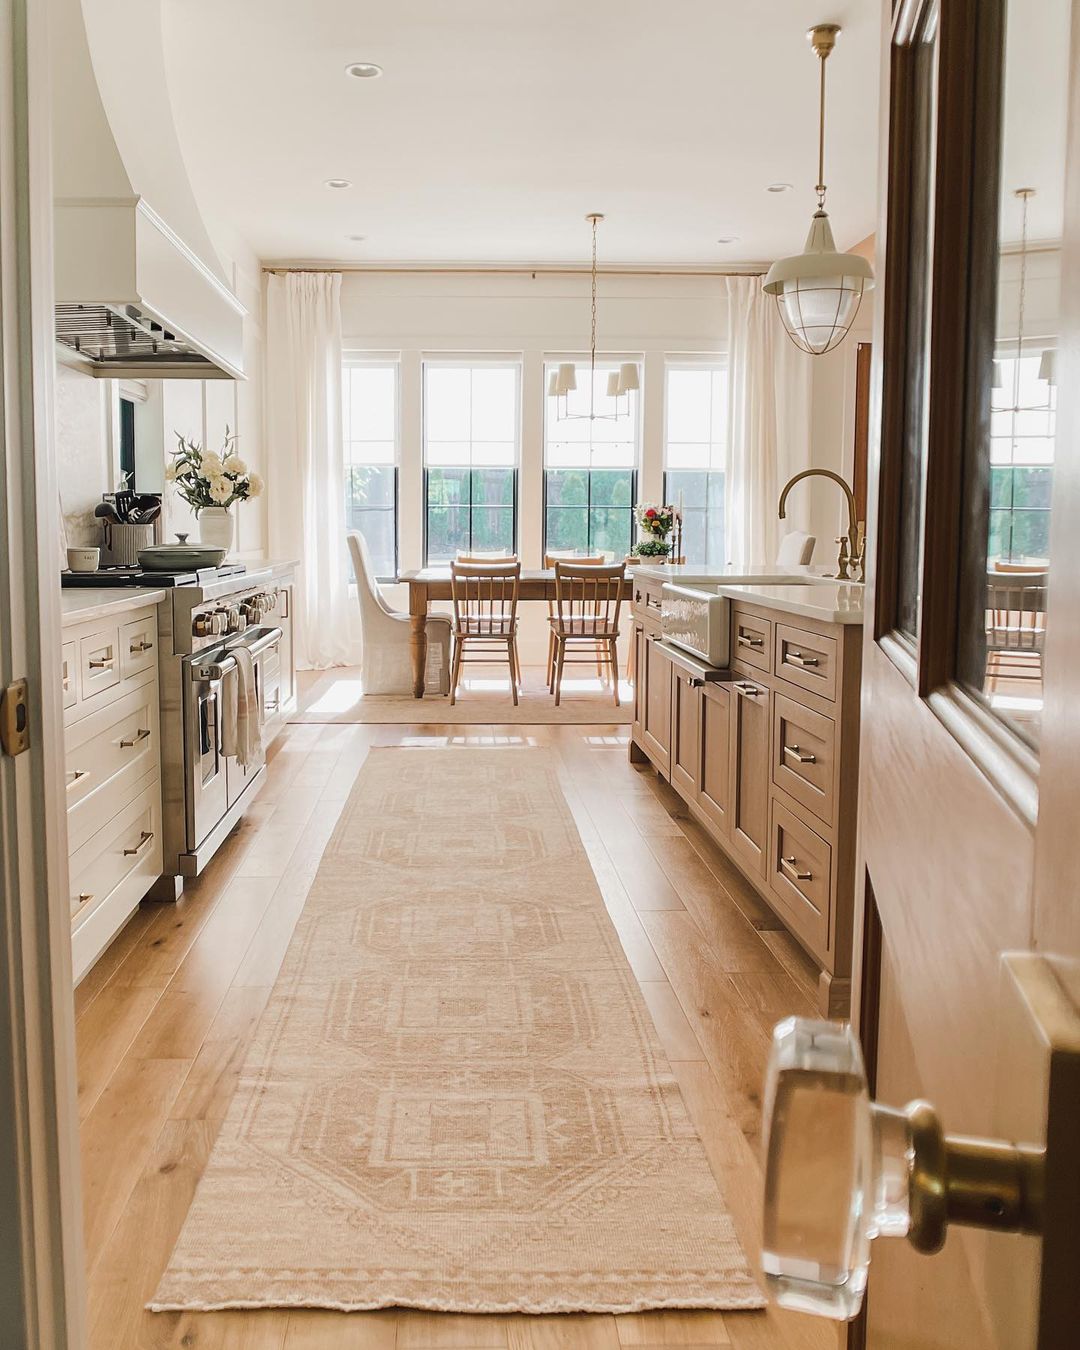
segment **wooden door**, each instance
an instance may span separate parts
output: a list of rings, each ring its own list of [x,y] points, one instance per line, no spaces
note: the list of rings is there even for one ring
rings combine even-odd
[[[747,870],[764,875],[768,824],[768,788],[770,772],[770,692],[769,687],[737,672],[732,682],[730,761],[731,843]]]
[[[730,749],[731,739],[731,700],[730,684],[710,682],[701,689],[698,781],[699,785],[697,804],[713,825],[726,837],[731,826],[729,809],[731,785]]]
[[[699,790],[702,681],[673,661],[671,675],[671,713],[670,780],[692,800],[696,798]]]
[[[876,1100],[898,1106],[921,1096],[934,1104],[947,1131],[1042,1143],[1047,1117],[1044,1049],[1018,1053],[1024,1016],[1011,994],[1003,952],[1041,951],[1065,979],[1066,1005],[1077,1002],[1078,915],[1074,834],[1080,795],[1080,545],[1080,444],[1076,392],[1080,384],[1076,89],[1069,90],[1070,70],[1079,71],[1072,0],[903,0],[894,13],[885,74],[890,92],[883,136],[889,183],[881,221],[874,365],[876,412],[870,468],[872,553],[863,668],[859,868],[863,905],[856,936],[858,1021]],[[1036,1325],[1039,1297],[1075,1298],[1075,1280],[1040,1282],[1040,1240],[953,1227],[940,1254],[924,1257],[903,1240],[875,1241],[866,1308],[850,1342],[874,1350],[1013,1350],[1074,1344],[1079,1322]],[[995,577],[1012,569],[1053,575],[1032,584],[1033,606],[1002,614],[994,608]],[[1075,1211],[1068,1235],[1046,1251],[1080,1271]]]
[[[670,769],[671,712],[671,663],[659,642],[659,634],[651,635],[646,632],[642,647],[641,679],[643,683],[642,694],[642,741],[657,769],[667,777]]]

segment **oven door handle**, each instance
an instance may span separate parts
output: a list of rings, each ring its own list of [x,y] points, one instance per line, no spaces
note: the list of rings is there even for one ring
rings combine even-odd
[[[236,661],[234,656],[226,655],[222,660],[209,662],[192,661],[191,676],[193,682],[199,683],[220,681],[226,674],[235,669]],[[250,644],[244,643],[254,659],[271,647],[277,645],[281,640],[283,635],[281,627],[274,627]]]

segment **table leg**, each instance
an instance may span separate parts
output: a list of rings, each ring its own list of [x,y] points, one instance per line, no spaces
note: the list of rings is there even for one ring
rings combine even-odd
[[[424,696],[427,653],[427,638],[426,623],[428,603],[427,588],[413,583],[410,587],[410,648],[413,682],[413,696],[418,699]]]

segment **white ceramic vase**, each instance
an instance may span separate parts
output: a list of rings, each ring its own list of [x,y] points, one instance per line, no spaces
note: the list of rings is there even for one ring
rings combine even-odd
[[[224,507],[203,507],[198,517],[200,540],[205,545],[224,548],[227,554],[233,543],[234,523],[230,511]]]

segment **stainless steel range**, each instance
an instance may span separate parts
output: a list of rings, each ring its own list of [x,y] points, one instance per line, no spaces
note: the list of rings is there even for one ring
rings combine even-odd
[[[176,586],[159,610],[164,876],[179,879],[198,875],[256,796],[265,778],[265,756],[243,767],[222,749],[222,684],[237,664],[232,651],[242,643],[252,654],[259,716],[266,745],[282,715],[280,648],[283,630],[267,620],[277,609],[279,595],[270,572],[249,571],[238,574],[199,573],[196,583]],[[172,883],[177,893],[183,882]]]

